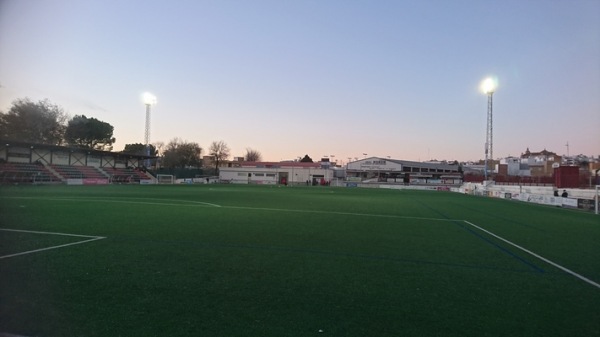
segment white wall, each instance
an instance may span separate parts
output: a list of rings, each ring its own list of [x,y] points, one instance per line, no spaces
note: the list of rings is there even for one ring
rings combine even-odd
[[[94,156],[88,155],[87,160],[87,166],[100,167],[101,165],[101,158],[98,156]]]
[[[311,168],[250,168],[246,167],[242,168],[228,167],[219,169],[219,178],[223,181],[228,181],[232,183],[239,183],[246,184],[250,183],[263,184],[275,184],[279,182],[280,173],[286,173],[287,175],[289,184],[305,184],[307,180],[311,182],[314,176],[323,176],[327,181],[332,180],[333,174],[333,170],[329,169]]]
[[[53,152],[52,157],[52,163],[56,165],[69,165],[69,153],[65,152],[60,152],[56,151],[58,152]]]
[[[511,193],[511,195],[533,195],[553,197],[555,188],[552,186],[534,186],[502,185],[489,184],[484,188],[484,184],[470,183],[465,183],[461,188],[461,193],[477,194],[477,192],[481,193],[485,191],[490,193],[499,195],[507,193]],[[591,189],[566,189],[569,198],[594,199],[595,190]],[[559,195],[561,195],[564,189],[559,189]]]

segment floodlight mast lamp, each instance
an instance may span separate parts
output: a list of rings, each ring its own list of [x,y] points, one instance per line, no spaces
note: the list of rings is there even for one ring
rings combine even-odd
[[[481,87],[483,92],[488,96],[487,113],[486,141],[485,146],[485,156],[484,179],[488,181],[488,158],[493,161],[493,95],[497,85],[495,79],[491,78],[486,78],[482,83]]]
[[[149,93],[144,93],[143,96],[143,101],[146,107],[145,133],[145,141],[146,155],[150,157],[150,148],[149,144],[150,136],[150,122],[151,106],[156,104],[157,100],[155,96]]]

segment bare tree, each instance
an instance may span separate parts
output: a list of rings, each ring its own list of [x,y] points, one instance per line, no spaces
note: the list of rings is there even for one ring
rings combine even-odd
[[[162,141],[158,141],[153,144],[153,145],[156,151],[156,155],[159,156],[161,156],[163,152],[163,147],[164,149],[165,143]]]
[[[215,166],[215,170],[217,174],[218,172],[218,168],[220,163],[228,158],[230,154],[230,150],[228,146],[225,142],[221,140],[222,141],[213,141],[211,144],[209,149],[210,153],[209,154],[214,158]]]
[[[155,166],[157,169],[162,165],[163,159],[162,160],[165,144],[163,141],[158,141],[151,145],[155,148],[156,153],[155,155],[157,156],[155,163]]]
[[[256,150],[249,148],[246,149],[245,159],[243,160],[253,162],[258,162],[262,160],[262,156],[260,152]]]
[[[183,168],[190,167],[201,167],[201,158],[202,148],[196,143],[184,141],[177,138],[175,138],[167,144],[163,153],[163,166],[169,168],[174,168],[179,167]]]

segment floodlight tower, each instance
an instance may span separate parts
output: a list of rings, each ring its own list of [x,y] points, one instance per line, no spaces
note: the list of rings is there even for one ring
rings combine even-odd
[[[492,116],[493,108],[493,94],[497,87],[497,80],[494,78],[486,78],[481,84],[481,90],[488,96],[487,113],[486,143],[485,144],[485,158],[484,179],[487,180],[488,176],[488,157],[493,161],[493,120]]]
[[[145,132],[145,141],[146,155],[150,157],[150,148],[149,144],[150,136],[150,120],[151,106],[156,104],[157,100],[155,96],[150,93],[146,92],[142,96],[143,103],[145,104],[146,108]],[[147,159],[147,168],[149,163]]]

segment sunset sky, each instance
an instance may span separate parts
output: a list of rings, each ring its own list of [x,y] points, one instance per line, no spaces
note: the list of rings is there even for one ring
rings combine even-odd
[[[232,156],[243,156],[247,147],[260,151],[264,160],[279,161],[308,155],[315,159],[334,154],[337,161],[373,156],[420,161],[432,159],[475,160],[484,158],[487,99],[477,88],[486,76],[497,76],[499,86],[494,96],[494,158],[547,149],[562,154],[572,154],[600,155],[600,0],[536,0],[316,1],[234,1],[0,0],[0,110],[6,113],[15,99],[27,97],[36,100],[47,98],[71,115],[82,114],[113,124],[117,152],[127,143],[143,143],[145,109],[140,97],[143,92],[153,92],[159,101],[152,111],[151,142],[168,142],[175,137],[200,144],[206,151],[212,141],[224,140],[230,147]]]

